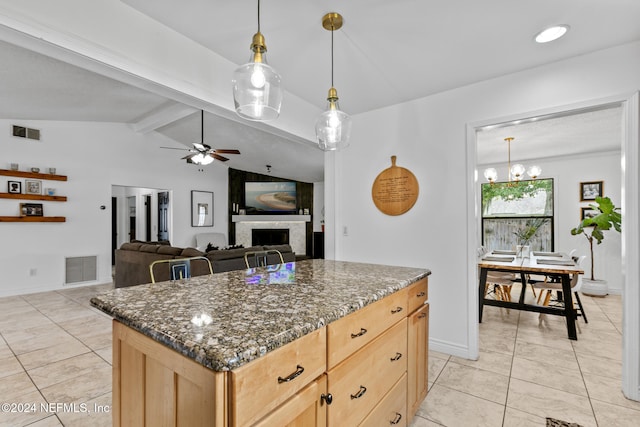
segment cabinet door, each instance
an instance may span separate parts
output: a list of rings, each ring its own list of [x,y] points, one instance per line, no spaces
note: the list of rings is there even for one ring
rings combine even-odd
[[[327,393],[327,382],[326,375],[323,375],[309,385],[269,414],[255,425],[261,427],[279,426],[286,427],[307,427],[326,426],[326,404],[322,399],[322,395]]]
[[[408,317],[408,365],[407,369],[408,377],[407,403],[408,407],[407,409],[409,420],[415,415],[421,403],[427,395],[428,381],[428,353],[429,305],[426,304]]]

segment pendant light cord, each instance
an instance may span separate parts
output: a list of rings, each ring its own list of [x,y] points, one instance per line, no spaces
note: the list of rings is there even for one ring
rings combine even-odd
[[[260,0],[258,0],[257,4],[258,8],[257,12],[258,24],[258,33],[260,33]]]
[[[334,29],[333,24],[332,22],[331,37],[331,87],[334,87]]]
[[[201,144],[205,145],[204,144],[204,110],[201,110]]]

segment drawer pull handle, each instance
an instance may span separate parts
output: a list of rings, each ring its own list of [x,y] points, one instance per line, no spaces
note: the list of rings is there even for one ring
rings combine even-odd
[[[278,377],[278,383],[289,382],[293,380],[303,373],[305,368],[301,367],[303,366],[297,365],[296,371],[293,373],[284,378],[280,377]]]
[[[361,397],[365,394],[367,390],[365,386],[360,385],[360,389],[359,390],[355,395],[353,394],[350,395],[351,399],[357,399]]]
[[[401,307],[397,307],[396,309],[392,310],[391,311],[392,314],[395,314],[400,312],[404,309]]]
[[[422,297],[426,296],[426,293],[424,292],[419,292],[417,295],[417,297]]]
[[[398,352],[397,352],[395,357],[389,359],[393,362],[394,361],[395,361],[399,360],[402,356],[402,354]]]
[[[361,328],[360,332],[356,334],[351,333],[351,339],[359,337],[367,333],[367,330],[363,328]]]
[[[420,319],[422,319],[426,317],[427,315],[426,313],[422,313],[417,317]]]
[[[395,425],[399,423],[402,418],[402,416],[401,414],[396,412],[396,416],[394,420],[389,422],[391,425]]]
[[[327,405],[331,405],[333,398],[332,394],[328,393],[329,394],[324,394],[324,392],[321,396],[321,404],[325,401]]]

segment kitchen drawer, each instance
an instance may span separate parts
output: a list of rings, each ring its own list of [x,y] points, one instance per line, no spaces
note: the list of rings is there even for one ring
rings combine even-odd
[[[327,363],[329,369],[335,366],[359,349],[373,340],[380,334],[400,320],[408,315],[407,306],[407,287],[397,292],[327,325]]]
[[[406,409],[407,376],[405,373],[402,377],[393,387],[382,400],[365,419],[359,426],[362,427],[376,427],[382,425],[389,426],[406,427],[408,420],[406,414]]]
[[[428,297],[428,283],[427,278],[424,278],[408,287],[408,313],[411,313],[422,306],[427,301]]]
[[[328,372],[328,391],[333,397],[333,402],[328,407],[328,426],[354,426],[361,422],[401,377],[406,372],[407,364],[407,320],[404,318],[394,326],[333,369]]]
[[[236,426],[245,426],[250,425],[268,413],[322,374],[326,369],[326,329],[322,328],[302,337],[251,362],[231,372],[230,393],[234,398],[231,403],[230,413],[231,425]]]

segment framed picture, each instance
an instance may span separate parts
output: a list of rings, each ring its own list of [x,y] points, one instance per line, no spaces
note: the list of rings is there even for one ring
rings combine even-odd
[[[580,201],[588,201],[595,200],[596,197],[603,197],[603,181],[595,181],[591,182],[580,182]]]
[[[583,220],[587,218],[592,218],[599,214],[600,212],[596,209],[594,209],[590,207],[582,207],[581,210],[581,220]]]
[[[39,180],[25,180],[25,194],[38,194],[38,195],[42,194],[42,188],[41,181]]]
[[[191,201],[192,227],[213,227],[213,192],[192,190],[191,193]]]
[[[20,206],[21,216],[43,216],[43,206],[42,204],[30,203],[21,203]]]
[[[8,193],[15,194],[21,194],[22,192],[22,183],[19,181],[8,181]]]

